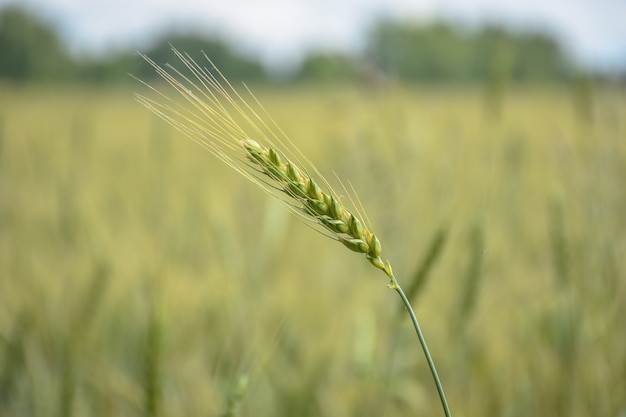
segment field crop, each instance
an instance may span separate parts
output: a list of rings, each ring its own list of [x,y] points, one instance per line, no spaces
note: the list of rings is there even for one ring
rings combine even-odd
[[[227,416],[374,416],[441,415],[440,405],[425,362],[396,295],[386,287],[388,279],[361,259],[310,231],[276,202],[135,102],[129,90],[0,87],[0,416]],[[620,88],[598,89],[586,96],[566,87],[512,89],[494,105],[479,89],[388,86],[384,88],[252,88],[266,109],[308,158],[332,181],[334,174],[354,185],[403,287],[409,290],[439,370],[454,416],[619,416],[626,412],[626,191],[626,95]]]

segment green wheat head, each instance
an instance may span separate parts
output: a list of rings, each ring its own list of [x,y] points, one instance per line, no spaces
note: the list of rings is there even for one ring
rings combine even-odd
[[[278,127],[249,90],[258,110],[249,105],[232,85],[205,55],[211,69],[201,66],[188,55],[171,49],[184,67],[182,71],[170,65],[160,66],[145,55],[141,55],[169,85],[176,96],[172,97],[153,86],[143,83],[160,97],[155,99],[140,94],[136,95],[138,101],[235,170],[277,199],[294,215],[324,235],[341,243],[351,250],[363,254],[370,263],[385,273],[395,283],[390,263],[381,259],[382,247],[380,241],[366,224],[365,211],[359,201],[360,211],[349,209],[323,176]],[[342,185],[349,201],[356,206],[350,192]]]

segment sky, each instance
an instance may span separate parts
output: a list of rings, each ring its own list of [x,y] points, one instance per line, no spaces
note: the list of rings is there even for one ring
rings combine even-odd
[[[305,53],[313,49],[328,48],[344,51],[357,51],[362,47],[364,35],[375,20],[381,16],[424,21],[446,19],[465,26],[474,27],[486,22],[502,23],[517,29],[538,28],[553,34],[576,60],[595,69],[626,69],[626,0],[158,0],[0,0],[0,7],[7,4],[21,4],[37,12],[60,29],[63,38],[74,52],[97,54],[110,50],[130,47],[139,48],[155,36],[172,28],[191,29],[222,37],[243,53],[260,59],[269,67],[296,65]]]

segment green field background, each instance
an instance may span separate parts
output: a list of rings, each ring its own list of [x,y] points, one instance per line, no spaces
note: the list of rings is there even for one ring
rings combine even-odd
[[[128,90],[0,87],[0,416],[442,416],[436,391],[410,322],[385,276],[357,254],[309,229],[269,196],[142,107]],[[335,175],[354,186],[400,282],[410,293],[444,385],[454,416],[626,416],[626,95],[619,87],[580,92],[569,87],[521,88],[486,96],[481,89],[390,86],[375,88],[255,88],[255,93],[278,124],[335,186]]]

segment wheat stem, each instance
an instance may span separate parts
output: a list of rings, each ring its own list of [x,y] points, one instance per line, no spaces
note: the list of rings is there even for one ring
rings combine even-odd
[[[445,417],[451,417],[451,415],[443,387],[425,339],[416,316],[410,303],[403,290],[397,282],[396,278],[393,275],[390,277],[391,281],[389,285],[391,289],[395,289],[400,296],[409,314],[428,364],[434,380],[440,399],[444,411]]]

